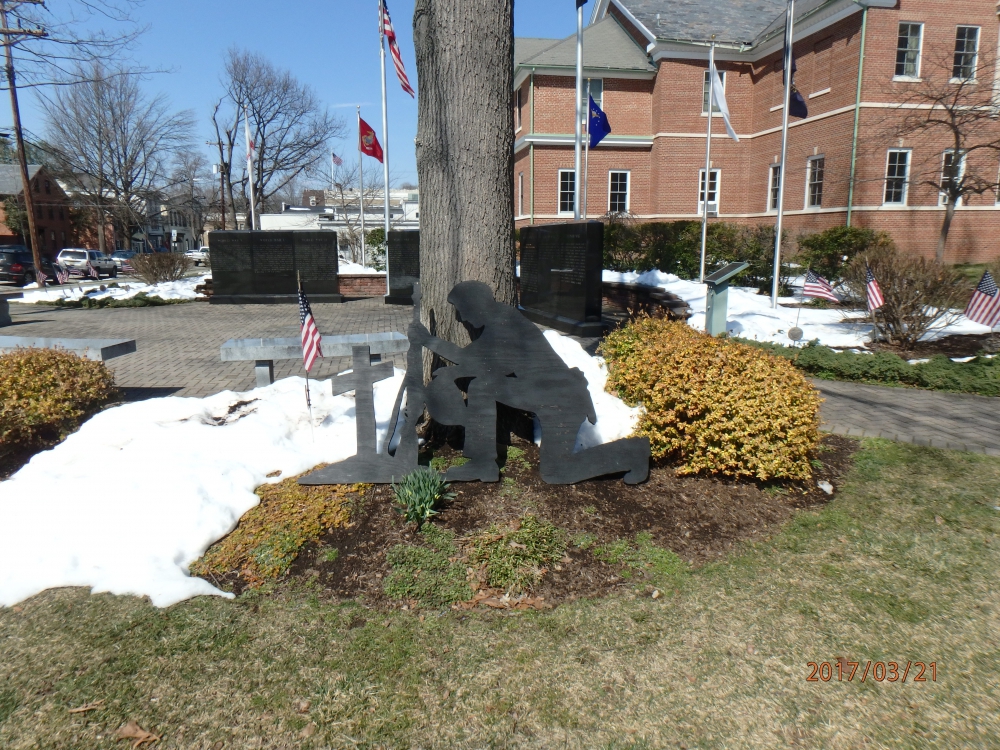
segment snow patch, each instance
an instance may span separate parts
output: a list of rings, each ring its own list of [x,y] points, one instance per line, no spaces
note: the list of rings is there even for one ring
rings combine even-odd
[[[193,300],[203,296],[195,292],[195,288],[211,277],[211,273],[199,276],[190,277],[174,282],[163,282],[151,285],[136,281],[121,280],[118,287],[108,287],[105,282],[105,290],[101,291],[99,286],[88,287],[74,286],[72,282],[42,290],[25,292],[22,298],[10,301],[22,303],[53,302],[59,299],[76,302],[86,296],[91,299],[129,299],[143,292],[150,297],[158,297],[165,300]]]

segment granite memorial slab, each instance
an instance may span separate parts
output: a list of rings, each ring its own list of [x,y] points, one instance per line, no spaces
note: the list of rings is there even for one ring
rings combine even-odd
[[[22,348],[37,348],[60,349],[72,354],[94,361],[104,361],[131,353],[136,351],[136,340],[106,339],[81,339],[36,337],[0,336],[0,353],[6,353]]]
[[[401,230],[399,231],[390,231],[388,237],[387,260],[389,287],[385,300],[385,304],[398,304],[409,305],[413,304],[413,285],[419,282],[420,272],[420,253],[419,230]]]
[[[212,263],[213,288],[212,303],[297,303],[297,280],[300,275],[312,302],[341,302],[343,298],[339,291],[338,272],[337,235],[331,231],[264,231],[229,230],[210,232],[208,236]]]
[[[520,306],[523,314],[532,321],[577,336],[588,337],[601,335],[603,247],[603,224],[599,222],[572,222],[523,227],[520,232],[521,255],[520,274]]]

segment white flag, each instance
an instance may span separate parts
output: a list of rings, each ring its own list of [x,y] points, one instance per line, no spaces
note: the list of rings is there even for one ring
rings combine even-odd
[[[721,112],[727,133],[734,141],[739,142],[739,139],[732,127],[730,120],[730,116],[726,100],[722,80],[713,62],[711,74],[714,78],[713,93],[715,104]]]

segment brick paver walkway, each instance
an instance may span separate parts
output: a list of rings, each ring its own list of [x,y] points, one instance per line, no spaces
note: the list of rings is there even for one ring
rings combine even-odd
[[[113,338],[136,338],[138,352],[109,361],[118,382],[132,399],[157,395],[204,396],[227,389],[241,391],[255,387],[252,362],[221,362],[218,347],[230,338],[273,337],[296,337],[300,329],[295,305],[213,305],[197,302],[163,307],[92,310],[59,309],[11,303],[13,325],[2,328],[2,335]],[[839,434],[887,438],[924,445],[1000,455],[1000,427],[995,416],[1000,412],[1000,399],[818,380],[813,381],[825,400],[821,408],[822,429]],[[323,334],[405,331],[413,312],[411,307],[385,305],[380,297],[337,304],[313,304],[313,310]],[[350,366],[346,358],[321,360],[312,374],[323,379]],[[303,374],[300,359],[275,363],[275,378]],[[598,341],[589,338],[580,342],[592,353]],[[394,356],[395,365],[405,367],[404,355]]]
[[[211,305],[202,301],[184,304],[148,308],[66,309],[10,303],[13,325],[0,329],[5,336],[55,336],[71,338],[134,338],[137,342],[137,352],[108,361],[118,383],[132,398],[155,395],[204,396],[224,390],[249,390],[255,386],[253,362],[221,362],[219,348],[228,338],[299,337],[298,308],[294,305]],[[380,297],[338,304],[314,303],[312,309],[322,334],[368,333],[406,330],[412,315],[412,307],[385,305]],[[346,357],[320,360],[310,375],[324,379],[350,366]],[[275,361],[275,378],[305,374],[300,360]],[[405,355],[395,355],[394,363],[405,368]]]

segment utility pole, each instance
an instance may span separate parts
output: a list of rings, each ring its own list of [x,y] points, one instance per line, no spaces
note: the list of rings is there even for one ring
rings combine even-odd
[[[32,196],[17,95],[15,71],[13,62],[12,47],[18,37],[27,38],[31,37],[40,38],[48,35],[43,29],[33,29],[9,28],[7,13],[9,8],[24,4],[42,5],[44,0],[0,0],[0,33],[3,37],[6,64],[5,68],[10,96],[18,158],[21,172],[23,193],[29,229],[29,242],[36,272],[36,276],[42,272],[41,259],[39,248],[39,239],[35,222],[35,210]]]

